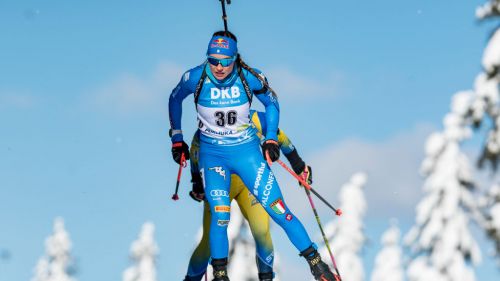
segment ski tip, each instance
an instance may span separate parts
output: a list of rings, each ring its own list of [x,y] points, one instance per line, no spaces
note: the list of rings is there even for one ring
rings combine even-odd
[[[343,215],[342,214],[342,210],[341,209],[337,209],[336,211],[336,215],[339,216]]]
[[[175,193],[172,197],[172,200],[176,201],[179,200],[179,196],[176,194]]]

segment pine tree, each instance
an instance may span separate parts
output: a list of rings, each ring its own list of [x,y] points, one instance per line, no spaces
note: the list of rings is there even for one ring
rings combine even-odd
[[[40,258],[35,269],[35,276],[30,280],[35,281],[77,281],[73,276],[74,274],[73,259],[70,252],[71,252],[72,244],[69,236],[64,227],[64,222],[62,218],[56,218],[54,223],[53,234],[46,239],[45,244],[46,252],[44,256]]]
[[[393,225],[382,235],[381,242],[383,246],[382,250],[377,254],[375,262],[374,270],[371,277],[371,281],[404,281],[404,274],[402,262],[402,250],[400,246],[400,231],[395,222],[391,224]]]
[[[500,109],[498,104],[500,97],[499,87],[500,81],[500,28],[497,27],[493,32],[485,49],[483,54],[482,65],[484,71],[477,76],[475,81],[474,90],[475,95],[470,114],[475,126],[478,127],[484,124],[492,124],[491,128],[488,129],[489,133],[479,163],[481,168],[487,163],[491,164],[492,168],[496,170],[498,164],[500,152]],[[476,12],[477,17],[481,20],[485,20],[500,16],[500,0],[491,0],[486,4],[478,8]],[[484,122],[487,120],[491,122]]]
[[[479,167],[483,168],[486,164],[490,164],[491,168],[496,172],[500,158],[500,110],[499,106],[500,94],[500,28],[498,25],[493,32],[485,49],[483,54],[482,65],[484,71],[477,76],[474,91],[475,93],[473,105],[471,108],[471,115],[477,128],[483,124],[492,124],[488,131],[488,136],[479,161]],[[500,193],[498,184],[493,184],[490,190],[486,192],[483,198],[482,203],[481,215],[475,216],[476,221],[485,231],[488,236],[496,245],[496,254],[500,262]],[[481,21],[499,18],[500,14],[500,0],[491,0],[477,9],[476,14]]]
[[[481,213],[474,217],[479,224],[485,231],[488,237],[494,242],[495,246],[495,253],[497,258],[500,266],[500,187],[498,184],[494,184],[488,191],[484,196],[482,196],[478,199]]]
[[[413,256],[408,268],[408,276],[411,281],[429,280],[444,281],[475,281],[475,274],[469,263],[478,264],[481,258],[481,254],[476,242],[469,231],[469,215],[477,209],[473,195],[475,187],[472,177],[471,167],[467,158],[460,150],[460,145],[463,141],[471,136],[471,131],[467,124],[467,116],[472,92],[459,92],[453,98],[451,112],[444,117],[444,131],[434,133],[427,139],[426,148],[426,157],[422,163],[421,172],[426,178],[423,189],[426,194],[416,208],[417,215],[416,222],[405,239],[407,244],[411,245]]]
[[[155,228],[153,223],[148,222],[143,225],[141,231],[137,240],[132,243],[130,250],[131,259],[133,260],[134,264],[123,272],[123,281],[157,281],[155,263],[159,250],[154,238],[154,230]]]
[[[340,195],[340,207],[343,211],[343,216],[336,218],[325,226],[325,234],[330,243],[331,249],[335,257],[337,265],[344,280],[355,281],[363,281],[365,277],[362,261],[359,255],[366,241],[366,237],[363,230],[363,220],[366,210],[366,203],[363,188],[366,183],[366,175],[362,173],[357,173],[351,177],[350,181],[341,188]],[[326,245],[319,249],[324,261],[329,263],[332,267]]]

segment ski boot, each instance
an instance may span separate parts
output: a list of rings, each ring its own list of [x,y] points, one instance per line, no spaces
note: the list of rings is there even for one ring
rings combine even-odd
[[[214,279],[211,281],[230,281],[228,277],[227,270],[227,265],[228,261],[227,257],[222,259],[212,259],[211,264],[213,268],[213,273]]]
[[[321,257],[317,251],[314,247],[310,246],[310,247],[300,253],[300,257],[301,256],[305,257],[310,267],[311,272],[316,280],[321,281],[340,281],[340,278],[336,275],[334,275],[326,263],[321,260]]]
[[[266,273],[259,273],[259,281],[272,281],[274,277],[274,273],[272,272],[268,272]]]

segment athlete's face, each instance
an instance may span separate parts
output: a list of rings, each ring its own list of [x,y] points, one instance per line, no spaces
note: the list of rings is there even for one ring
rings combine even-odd
[[[229,65],[225,67],[221,65],[223,64],[214,65],[210,63],[209,64],[210,69],[212,73],[216,79],[221,80],[225,79],[230,73],[232,73],[234,66],[234,62]],[[209,56],[212,57],[219,59],[224,59],[231,58],[231,57],[224,55],[217,54],[213,54]]]

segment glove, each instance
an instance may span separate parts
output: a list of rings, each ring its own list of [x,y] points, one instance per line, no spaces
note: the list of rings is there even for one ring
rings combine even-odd
[[[293,151],[287,154],[285,154],[286,159],[287,158],[291,165],[294,172],[305,180],[308,184],[312,184],[312,171],[311,167],[306,165],[306,164],[301,158],[298,154],[297,150],[295,148]],[[298,183],[302,186],[300,182]]]
[[[310,185],[313,183],[312,176],[312,168],[310,166],[306,165],[303,171],[299,174],[297,175],[303,179]],[[299,181],[299,185],[301,185],[302,187],[302,185]]]
[[[285,156],[291,165],[292,168],[294,172],[298,175],[299,175],[306,169],[306,165],[299,155],[296,149],[295,149],[290,152],[291,153],[285,154]]]
[[[174,142],[172,145],[172,156],[174,160],[177,164],[181,164],[181,155],[184,153],[185,160],[189,160],[190,159],[189,148],[187,144],[183,141],[179,142]]]
[[[192,186],[192,190],[189,194],[192,199],[198,202],[200,202],[204,200],[205,196],[204,188],[200,174],[195,172],[192,172],[192,180],[191,178]]]
[[[262,145],[262,152],[267,162],[266,152],[270,153],[269,154],[270,159],[272,162],[277,161],[280,155],[280,149],[277,141],[269,139],[269,140],[264,141],[264,142]]]

